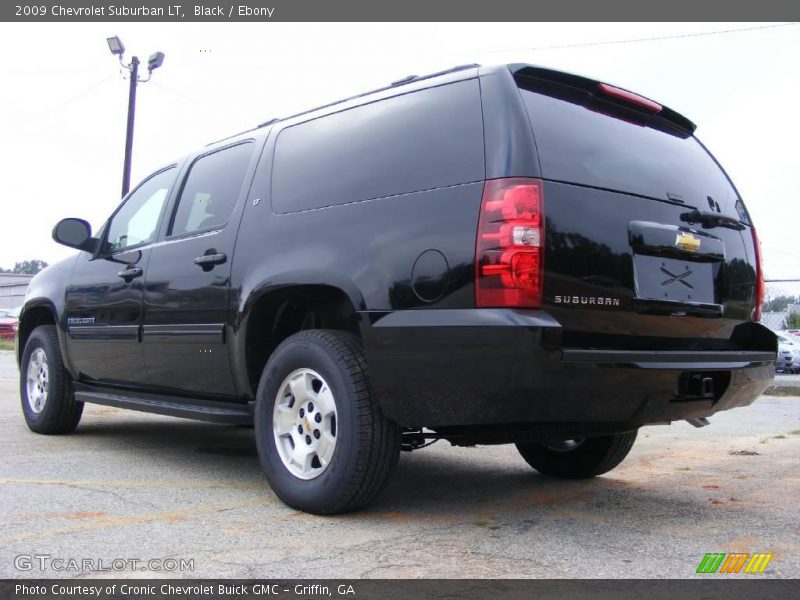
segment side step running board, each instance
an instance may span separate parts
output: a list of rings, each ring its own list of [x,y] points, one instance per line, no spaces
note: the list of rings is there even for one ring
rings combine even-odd
[[[79,401],[158,414],[219,423],[238,424],[253,424],[253,419],[252,405],[234,403],[202,400],[169,396],[129,392],[113,389],[90,388],[77,384],[74,398]]]

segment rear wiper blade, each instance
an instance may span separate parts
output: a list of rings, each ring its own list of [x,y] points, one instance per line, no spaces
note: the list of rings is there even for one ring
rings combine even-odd
[[[723,227],[738,230],[744,230],[745,226],[738,220],[734,218],[714,212],[706,211],[702,211],[695,209],[689,212],[683,213],[680,216],[681,221],[685,222],[691,225],[700,223],[705,228]]]

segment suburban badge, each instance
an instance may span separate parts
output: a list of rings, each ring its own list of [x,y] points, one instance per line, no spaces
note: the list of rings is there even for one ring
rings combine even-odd
[[[554,304],[577,305],[602,306],[620,306],[620,301],[618,298],[591,296],[568,296],[556,295],[554,298]]]

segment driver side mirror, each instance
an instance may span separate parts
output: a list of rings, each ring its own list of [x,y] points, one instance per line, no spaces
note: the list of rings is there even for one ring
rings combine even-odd
[[[60,221],[53,229],[52,236],[56,242],[69,247],[88,252],[93,252],[96,247],[97,239],[92,237],[90,224],[86,220],[75,218],[67,218]]]

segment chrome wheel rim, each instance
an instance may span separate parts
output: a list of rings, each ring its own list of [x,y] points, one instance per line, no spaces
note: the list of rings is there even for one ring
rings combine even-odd
[[[292,475],[304,480],[309,480],[320,476],[329,466],[335,452],[337,436],[337,414],[335,400],[329,386],[322,376],[312,369],[303,368],[293,371],[281,384],[275,400],[273,414],[273,431],[276,448],[283,464]]]
[[[45,406],[48,397],[49,375],[47,356],[42,348],[36,348],[32,353],[29,359],[26,378],[27,390],[27,398],[28,404],[32,412],[38,414],[42,412]]]
[[[548,449],[557,452],[569,452],[573,451],[583,444],[584,439],[580,438],[581,439],[571,439],[547,442],[542,444],[544,446]]]

